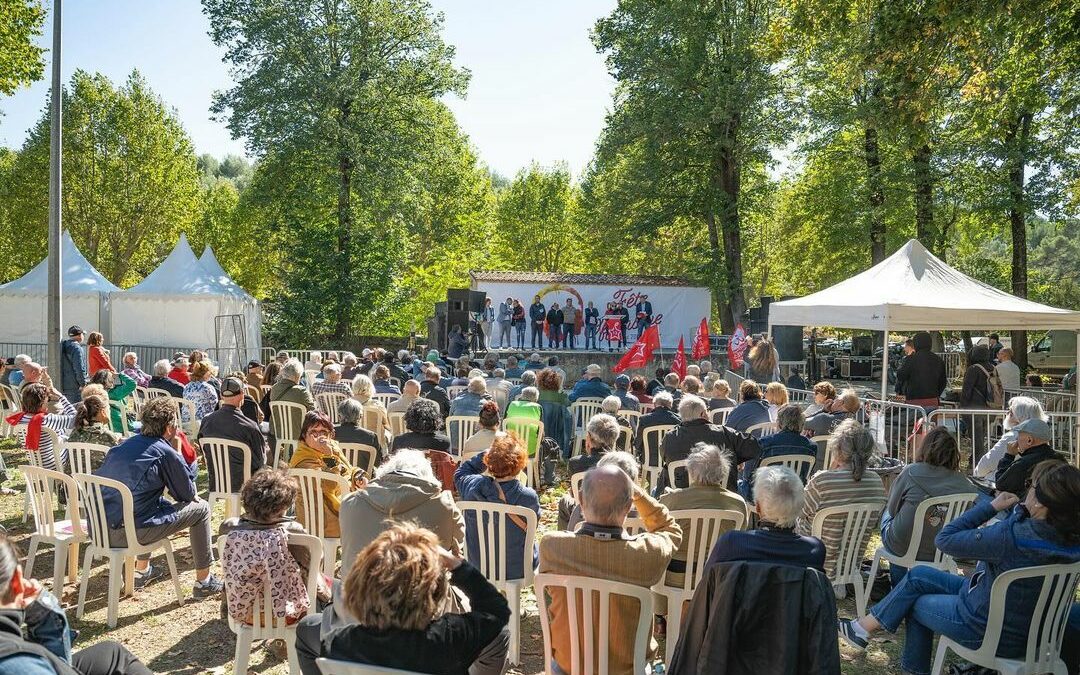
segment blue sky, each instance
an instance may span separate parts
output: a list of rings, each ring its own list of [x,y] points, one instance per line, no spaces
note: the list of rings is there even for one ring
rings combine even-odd
[[[445,38],[458,49],[457,63],[472,70],[472,80],[466,100],[447,99],[460,124],[478,149],[481,160],[508,177],[534,160],[546,165],[565,160],[578,176],[590,158],[610,102],[613,83],[588,37],[594,21],[612,10],[616,0],[496,0],[431,0],[435,9],[445,14]],[[136,67],[142,72],[156,92],[175,109],[198,151],[219,155],[244,152],[242,140],[232,140],[224,125],[209,118],[212,91],[230,86],[229,72],[207,34],[208,23],[197,0],[70,0],[65,4],[63,67],[65,82],[76,68],[101,72],[119,84]],[[18,147],[41,114],[48,91],[47,79],[0,101],[0,145]],[[51,14],[41,42],[50,43]]]

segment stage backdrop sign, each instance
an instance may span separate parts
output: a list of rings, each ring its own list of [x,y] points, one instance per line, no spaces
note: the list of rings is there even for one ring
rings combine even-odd
[[[670,286],[569,284],[550,283],[497,282],[474,279],[472,289],[486,292],[495,308],[508,297],[520,299],[526,310],[526,315],[535,295],[539,294],[546,310],[554,301],[563,307],[569,298],[578,309],[575,331],[578,336],[584,336],[584,319],[582,309],[591,301],[598,310],[601,318],[605,315],[608,302],[614,301],[627,308],[630,318],[627,340],[628,345],[637,338],[636,305],[646,299],[651,302],[654,322],[658,325],[662,349],[674,349],[682,336],[692,341],[701,319],[711,316],[711,297],[709,289],[702,287]],[[584,342],[580,339],[576,342],[580,347]],[[599,347],[606,348],[606,343],[599,343]]]

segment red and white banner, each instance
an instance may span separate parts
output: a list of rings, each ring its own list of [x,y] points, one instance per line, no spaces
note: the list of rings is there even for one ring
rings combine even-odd
[[[546,309],[553,302],[558,302],[561,308],[569,298],[578,309],[575,331],[577,335],[584,335],[583,309],[591,302],[603,318],[608,312],[608,302],[614,302],[627,309],[629,320],[627,331],[631,339],[636,337],[638,327],[637,304],[645,300],[651,302],[653,313],[653,325],[659,326],[664,349],[674,349],[680,337],[689,337],[694,335],[701,317],[711,315],[711,294],[707,287],[626,285],[506,282],[474,280],[472,289],[486,292],[496,310],[508,297],[520,299],[527,313],[535,295],[539,295]]]
[[[641,368],[648,365],[652,357],[653,351],[659,347],[660,338],[657,326],[651,325],[630,348],[613,369],[617,374],[631,368]]]
[[[736,327],[732,335],[728,345],[728,355],[732,370],[736,371],[742,367],[743,363],[743,355],[746,345],[746,330],[740,322]]]

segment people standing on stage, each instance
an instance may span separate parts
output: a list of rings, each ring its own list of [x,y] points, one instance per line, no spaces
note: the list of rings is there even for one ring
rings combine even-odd
[[[546,316],[548,327],[549,349],[558,349],[561,345],[560,335],[563,322],[563,313],[559,308],[558,302],[553,302],[547,312]]]
[[[514,298],[512,308],[511,323],[515,331],[516,345],[518,349],[524,350],[526,327],[527,322],[525,309],[520,300]]]
[[[479,315],[479,325],[482,343],[480,349],[482,351],[493,348],[492,337],[492,329],[495,318],[495,312],[490,297],[485,299],[485,304]]]
[[[585,347],[586,350],[590,349],[597,350],[596,340],[600,322],[598,310],[594,306],[593,302],[589,300],[587,307],[584,311]]]
[[[562,345],[564,349],[575,349],[575,334],[578,309],[574,307],[572,298],[568,298],[562,311],[563,315],[562,334]]]
[[[608,319],[618,318],[619,314],[617,308],[617,303],[613,301],[607,303],[605,314],[602,320],[602,327],[600,333],[602,339],[606,338],[609,353],[614,350],[613,342],[616,345],[620,343],[620,339],[615,339],[608,323]]]
[[[532,304],[529,309],[529,315],[531,322],[531,348],[543,350],[543,327],[546,316],[546,311],[544,306],[541,302],[540,295],[536,295]]]
[[[620,317],[621,333],[620,348],[625,349],[627,345],[627,334],[630,317],[628,309],[620,303],[616,303],[616,312]]]
[[[508,296],[504,302],[500,303],[497,318],[499,333],[499,341],[498,348],[503,349],[507,349],[511,348],[511,329],[513,320],[514,306],[514,300]]]
[[[640,339],[644,331],[652,324],[653,316],[653,309],[651,303],[646,296],[642,296],[642,298],[636,305],[637,329],[637,337]]]

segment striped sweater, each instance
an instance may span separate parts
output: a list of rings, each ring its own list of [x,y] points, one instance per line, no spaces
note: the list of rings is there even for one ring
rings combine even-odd
[[[65,396],[61,395],[57,404],[61,410],[60,414],[49,413],[44,416],[43,425],[56,433],[62,443],[74,428],[75,408]],[[66,459],[66,452],[60,447],[60,464],[57,463],[56,453],[53,447],[52,436],[43,430],[40,438],[38,450],[41,456],[42,464],[46,469],[63,471],[67,464]],[[18,424],[28,424],[34,415],[28,413],[24,413]]]
[[[857,504],[876,504],[880,507],[862,536],[859,551],[865,550],[871,535],[875,530],[882,511],[886,503],[886,495],[881,478],[875,473],[865,472],[859,481],[854,481],[850,468],[817,472],[806,485],[804,509],[796,524],[796,533],[811,537],[814,518],[818,511],[824,508]],[[826,548],[825,571],[831,579],[834,575],[836,557],[843,531],[843,522],[838,518],[829,518],[823,525],[821,539]]]

